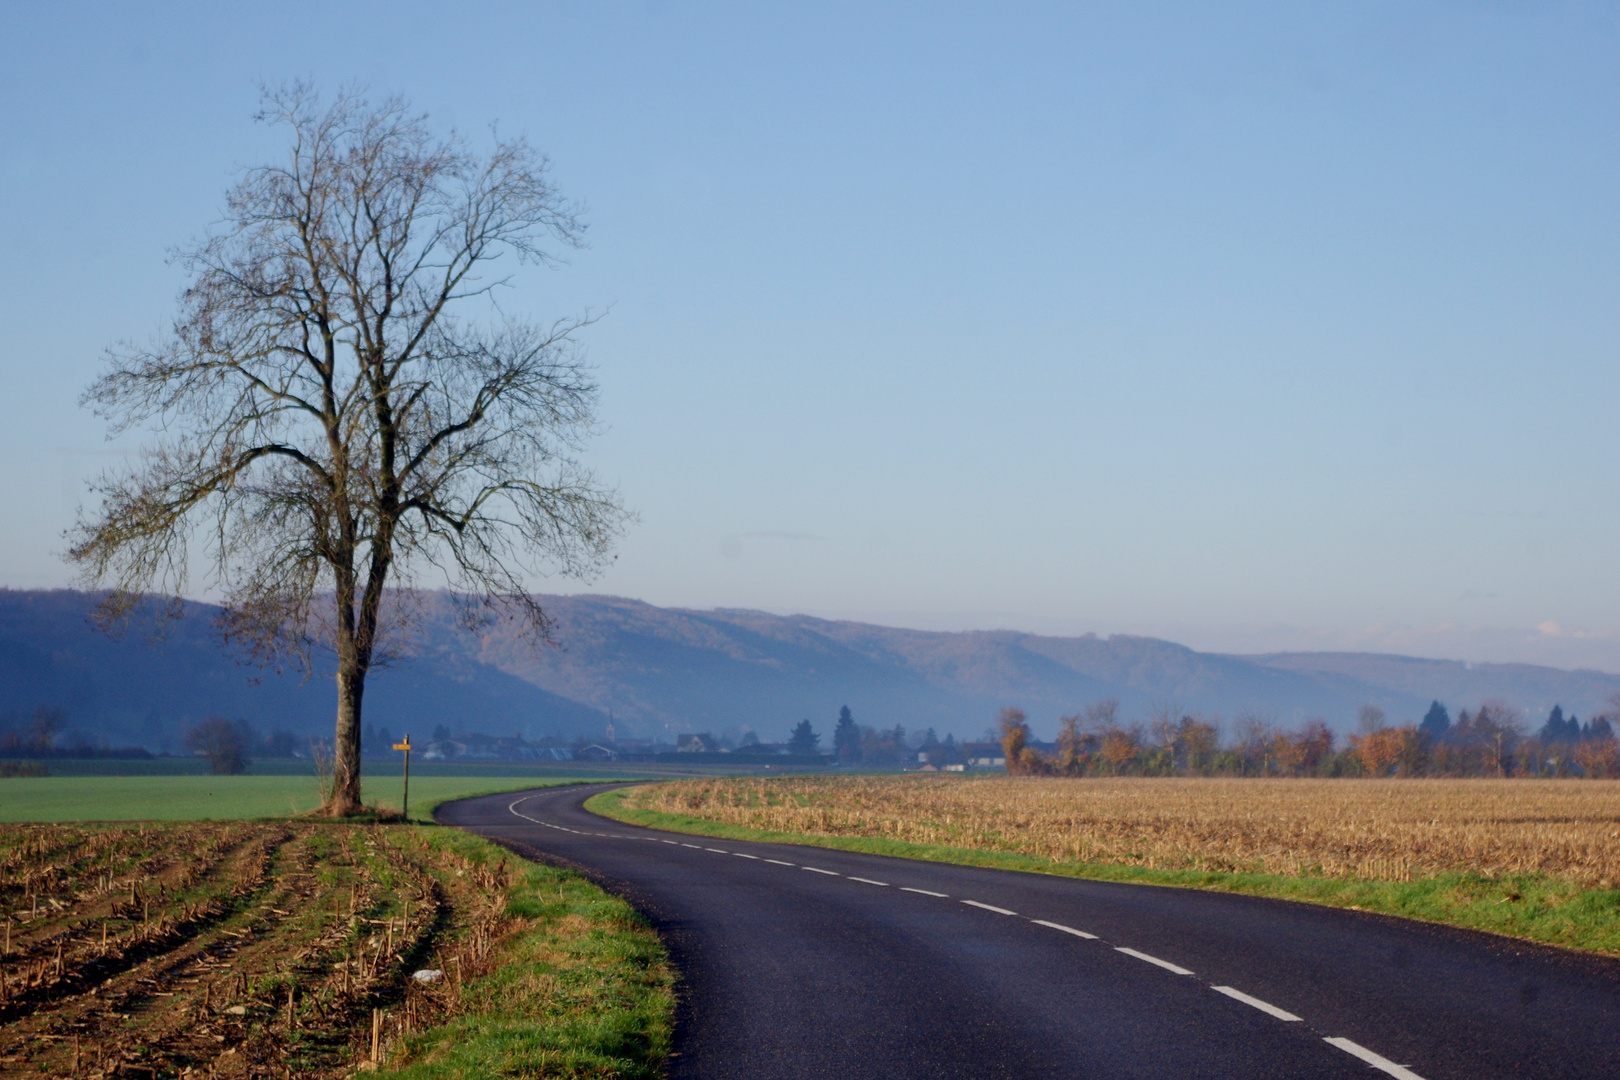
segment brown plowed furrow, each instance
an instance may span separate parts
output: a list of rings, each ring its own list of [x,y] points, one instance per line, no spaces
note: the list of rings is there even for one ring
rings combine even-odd
[[[83,839],[74,870],[57,881],[79,884],[81,919],[58,919],[54,937],[36,937],[11,965],[48,961],[53,969],[43,982],[0,1006],[0,1080],[44,1075],[92,1077],[309,1077],[329,1080],[350,1075],[370,1050],[372,1009],[383,1009],[383,1041],[452,1013],[461,979],[487,971],[491,943],[504,931],[500,868],[483,867],[426,845],[410,830],[311,822],[283,824],[191,825]],[[107,895],[108,869],[134,865],[142,842],[167,849],[166,886],[148,885],[137,896],[153,901],[144,936],[127,934],[101,949],[102,903],[118,902],[129,915],[129,894]],[[67,844],[62,834],[25,838],[38,859]],[[408,973],[425,965],[446,970],[446,980],[432,987],[413,982]],[[55,944],[63,947],[62,977],[55,976]],[[44,864],[6,863],[25,872]],[[211,871],[203,877],[197,867],[211,858]]]
[[[450,911],[442,887],[425,867],[388,844],[367,843],[366,831],[357,830],[349,835],[350,849],[357,854],[353,914],[332,923],[325,932],[294,957],[293,968],[306,992],[298,1012],[297,1056],[304,1068],[341,1065],[366,1051],[371,1009],[404,1005],[403,1015],[428,1017],[445,1011],[434,1003],[435,991],[409,980],[409,972],[427,964],[435,944],[450,923]],[[396,879],[391,891],[378,888],[367,855],[386,863]],[[394,907],[382,912],[378,906],[391,901]]]
[[[245,836],[211,866],[205,881],[219,885],[209,896],[185,903],[172,919],[162,910],[156,920],[146,921],[103,945],[101,923],[65,929],[52,941],[35,942],[29,953],[0,960],[0,975],[5,989],[0,994],[0,1024],[33,1013],[49,1002],[97,988],[122,973],[173,950],[237,910],[247,897],[264,885],[273,851],[288,838],[286,832]]]
[[[93,995],[69,1001],[38,1022],[35,1037],[55,1042],[59,1057],[68,1040],[96,1035],[96,1049],[104,1062],[117,1062],[122,1075],[176,1075],[183,1069],[211,1068],[216,1059],[241,1053],[251,1025],[276,1011],[254,984],[283,967],[282,949],[308,917],[318,892],[305,827],[280,848],[272,884],[227,921],[236,924],[213,927],[173,951],[117,978]],[[240,1018],[230,1011],[236,1006],[242,1009]]]
[[[7,956],[29,960],[53,953],[68,928],[98,920],[147,920],[155,897],[160,907],[170,896],[182,894],[212,873],[225,858],[246,840],[248,833],[241,827],[222,829],[215,827],[211,832],[177,836],[158,853],[116,861],[123,865],[109,866],[103,861],[86,867],[75,878],[63,873],[46,874],[61,867],[24,869],[11,878],[15,921],[9,928]],[[52,896],[30,891],[33,885],[45,879],[62,882]]]

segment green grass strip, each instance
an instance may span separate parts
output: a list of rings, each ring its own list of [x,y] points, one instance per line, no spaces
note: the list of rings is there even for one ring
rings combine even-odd
[[[186,775],[178,776],[55,776],[0,779],[0,822],[65,822],[159,820],[243,820],[296,817],[314,810],[322,803],[319,783],[313,775]],[[488,794],[613,778],[564,778],[540,776],[484,776],[413,776],[410,790],[411,819],[420,822],[430,822],[433,809],[442,802]],[[366,804],[398,812],[403,793],[401,779],[397,777],[365,778],[362,789]]]
[[[1589,887],[1553,875],[1527,874],[1489,878],[1472,872],[1456,872],[1409,882],[1396,882],[1255,873],[1160,869],[1119,864],[1050,859],[1016,853],[923,844],[879,838],[827,836],[759,830],[624,805],[625,789],[595,795],[585,803],[586,809],[620,822],[717,838],[791,844],[951,864],[1013,870],[1093,880],[1187,888],[1305,902],[1433,922],[1612,956],[1620,956],[1620,890]]]
[[[518,860],[496,845],[460,830],[421,830],[428,844],[450,848],[478,864],[503,859],[517,866],[517,882],[507,889],[507,914],[530,921],[526,927],[500,943],[495,971],[464,986],[460,1012],[444,1024],[407,1035],[375,1076],[405,1080],[459,1080],[466,1077],[613,1078],[652,1080],[663,1075],[669,1049],[674,1007],[673,978],[663,947],[644,919],[630,907],[571,871]]]

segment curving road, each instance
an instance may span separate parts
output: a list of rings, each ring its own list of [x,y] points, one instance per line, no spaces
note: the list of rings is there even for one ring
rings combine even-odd
[[[622,825],[585,812],[581,804],[603,785],[491,796],[441,806],[439,821],[474,830],[531,857],[572,864],[640,908],[663,936],[682,979],[671,1077],[716,1080],[967,1078],[1418,1078],[1422,1080],[1620,1079],[1620,962],[1368,914],[1224,894],[1085,881],[792,846],[713,840]]]

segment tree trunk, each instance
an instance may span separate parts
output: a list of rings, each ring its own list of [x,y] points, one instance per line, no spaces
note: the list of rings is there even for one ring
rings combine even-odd
[[[324,812],[329,816],[339,817],[357,813],[362,809],[361,792],[361,716],[366,670],[351,650],[341,650],[336,675],[338,698],[334,753],[334,773]]]
[[[365,680],[374,655],[381,602],[390,562],[384,552],[392,538],[390,529],[380,530],[360,604],[355,605],[355,579],[345,564],[336,567],[337,632],[335,641],[338,665],[336,675],[338,694],[332,786],[323,811],[327,816],[339,817],[357,814],[364,809],[361,792],[361,725]]]

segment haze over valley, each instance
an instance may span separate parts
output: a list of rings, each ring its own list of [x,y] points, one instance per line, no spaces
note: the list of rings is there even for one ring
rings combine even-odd
[[[500,735],[602,737],[611,722],[618,737],[672,741],[683,732],[752,730],[765,740],[783,739],[796,721],[809,717],[824,736],[846,703],[863,724],[978,738],[1004,705],[1026,709],[1037,736],[1050,737],[1060,716],[1103,698],[1117,698],[1127,720],[1161,706],[1230,719],[1240,713],[1262,714],[1287,727],[1314,716],[1347,733],[1360,705],[1376,704],[1396,723],[1416,722],[1434,698],[1457,710],[1494,698],[1516,707],[1534,727],[1555,703],[1582,717],[1604,709],[1620,687],[1620,676],[1523,664],[1475,664],[1375,654],[1300,653],[1236,656],[1200,652],[1172,642],[1137,636],[1051,637],[1012,631],[938,632],[749,611],[664,608],[617,596],[544,596],[559,646],[534,650],[513,627],[497,625],[476,634],[460,630],[444,596],[428,596],[409,655],[377,673],[367,695],[367,721],[421,737],[439,725]],[[81,592],[0,590],[0,721],[24,717],[41,706],[67,710],[65,739],[179,752],[184,728],[211,714],[245,721],[266,732],[282,728],[301,737],[329,735],[334,695],[331,681],[244,665],[220,644],[213,623],[218,609],[198,603],[156,644],[140,626],[113,640],[86,621],[93,597]]]

